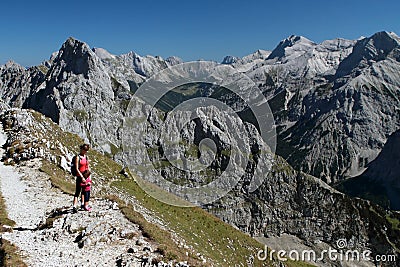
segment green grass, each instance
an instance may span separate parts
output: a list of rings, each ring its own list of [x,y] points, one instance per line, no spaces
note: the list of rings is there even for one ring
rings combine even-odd
[[[49,70],[49,68],[43,65],[39,65],[38,68],[42,73],[46,75]]]
[[[186,240],[187,244],[191,246],[197,251],[208,258],[211,258],[217,266],[246,266],[246,262],[250,256],[256,256],[258,250],[263,249],[263,245],[254,239],[229,225],[198,207],[179,207],[166,204],[148,195],[131,179],[123,179],[113,182],[112,185],[132,195],[146,208],[153,212],[166,223],[170,229]],[[295,262],[292,261],[284,263],[292,267],[299,266],[314,266],[304,262]],[[269,266],[271,262],[267,261],[263,262],[256,260],[253,266]]]
[[[386,215],[386,218],[388,222],[392,225],[393,229],[400,230],[400,223],[399,219],[391,217],[390,215]]]
[[[172,206],[159,201],[149,196],[133,181],[129,179],[122,179],[111,184],[114,186],[125,191],[130,195],[134,195],[139,202],[146,208],[153,212],[167,224],[169,228],[185,239],[188,245],[193,247],[197,251],[208,258],[210,258],[219,266],[233,266],[236,264],[246,265],[246,261],[251,256],[255,256],[258,250],[264,248],[261,244],[249,236],[239,231],[198,207],[193,207],[189,208]],[[263,266],[263,262],[256,262],[254,266]],[[268,263],[264,262],[265,266]]]
[[[74,110],[74,112],[73,113],[75,118],[80,122],[82,122],[88,120],[88,115],[86,111],[84,110]]]
[[[39,170],[45,173],[49,176],[51,182],[54,187],[58,188],[64,192],[68,194],[73,195],[75,191],[75,185],[73,177],[69,174],[67,173],[57,166],[49,162],[44,160],[43,162],[42,160],[42,165]]]
[[[15,223],[14,221],[9,219],[7,213],[6,209],[5,202],[2,196],[0,194],[0,224],[1,226],[6,225],[11,226],[11,227],[15,225]],[[1,228],[0,230],[1,232]]]
[[[4,239],[0,239],[0,267],[14,267],[18,266],[19,267],[23,267],[27,266],[22,260],[22,259],[18,252],[18,248],[14,245],[12,244],[8,241]]]
[[[133,223],[137,224],[142,232],[143,236],[144,236],[160,244],[156,250],[164,256],[163,260],[176,260],[178,259],[187,261],[190,265],[195,266],[203,265],[202,264],[198,257],[189,250],[183,248],[179,248],[173,240],[171,233],[165,230],[154,224],[150,223],[144,218],[142,214],[134,210],[132,206],[127,204],[116,196],[108,196],[107,198],[118,203],[120,209],[126,218]]]

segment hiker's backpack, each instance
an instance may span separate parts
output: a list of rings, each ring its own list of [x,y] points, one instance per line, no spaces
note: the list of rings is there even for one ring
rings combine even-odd
[[[76,155],[72,158],[71,163],[71,173],[73,176],[77,176],[78,175],[77,170],[78,167],[79,169],[79,166],[76,166],[76,158],[79,157],[78,165],[80,161],[80,159],[79,155]]]

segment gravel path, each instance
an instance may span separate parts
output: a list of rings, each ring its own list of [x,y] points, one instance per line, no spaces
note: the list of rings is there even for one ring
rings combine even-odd
[[[46,213],[56,208],[61,207],[70,202],[72,203],[71,198],[57,190],[51,190],[51,184],[49,180],[39,176],[44,174],[34,171],[33,167],[40,165],[39,159],[35,159],[27,164],[26,166],[19,168],[21,172],[18,172],[16,167],[0,164],[0,184],[1,192],[6,201],[6,205],[8,213],[8,217],[16,222],[16,227],[19,228],[33,229],[46,219]],[[6,139],[4,134],[0,132],[0,145],[4,144]],[[0,148],[0,154],[3,154],[3,149]]]
[[[36,159],[14,167],[0,164],[0,190],[5,200],[9,218],[17,222],[12,232],[2,233],[2,238],[5,238],[19,247],[24,260],[29,266],[150,266],[151,259],[160,255],[155,252],[157,245],[150,242],[143,236],[138,226],[129,222],[113,202],[103,199],[96,199],[92,202],[93,212],[80,211],[76,213],[71,212],[72,197],[53,187],[45,174],[38,171],[40,160]],[[7,138],[0,127],[0,145],[4,144]],[[52,224],[43,225],[49,219],[53,220]],[[4,153],[0,147],[0,154]]]

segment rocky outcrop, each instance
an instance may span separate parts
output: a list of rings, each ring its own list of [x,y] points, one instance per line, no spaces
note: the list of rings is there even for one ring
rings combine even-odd
[[[388,59],[389,58],[393,59],[399,62],[400,58],[399,49],[399,44],[400,38],[396,34],[388,32],[379,32],[370,37],[360,40],[354,45],[352,53],[340,63],[335,76],[338,77],[342,77],[346,75],[350,75],[352,73],[356,70],[362,69],[369,66],[373,63]]]
[[[111,153],[111,148],[112,144],[117,143],[115,134],[120,126],[120,118],[122,115],[122,110],[121,105],[123,105],[125,88],[116,88],[101,59],[84,43],[70,37],[63,45],[55,58],[47,74],[44,88],[36,91],[32,95],[28,100],[25,106],[32,108],[51,118],[61,126],[65,130],[77,133],[91,143],[95,143],[105,151]]]
[[[300,238],[309,246],[315,248],[317,243],[326,243],[335,248],[338,239],[345,239],[349,245],[348,249],[357,249],[361,251],[370,248],[373,252],[378,254],[382,253],[397,254],[396,249],[399,245],[391,246],[395,243],[399,244],[398,236],[399,232],[393,228],[390,222],[386,220],[386,212],[378,206],[363,200],[351,198],[334,190],[316,178],[294,171],[283,159],[277,159],[271,172],[256,192],[244,194],[239,190],[233,192],[207,207],[209,211],[215,214],[220,218],[229,223],[235,225],[240,229],[253,235],[267,237],[289,234]]]
[[[0,91],[1,99],[11,106],[14,107],[21,107],[25,105],[25,101],[30,97],[31,91],[41,86],[44,81],[45,75],[47,71],[47,67],[41,65],[37,67],[33,67],[26,69],[20,65],[12,61],[10,61],[5,64],[6,65],[0,66]]]
[[[68,204],[72,199],[57,189],[60,185],[57,181],[60,177],[63,182],[61,188],[65,188],[64,183],[75,182],[70,174],[61,170],[64,158],[70,159],[74,150],[81,141],[74,135],[64,132],[54,123],[39,113],[24,109],[20,110],[14,109],[5,112],[0,118],[8,137],[3,147],[6,151],[4,161],[10,165],[17,165],[18,170],[27,170],[26,177],[20,179],[19,175],[9,174],[1,170],[0,179],[8,184],[1,186],[8,201],[13,201],[15,192],[19,194],[21,203],[30,203],[30,205],[13,205],[9,215],[13,218],[18,218],[19,225],[7,236],[12,242],[31,255],[35,266],[42,266],[42,260],[47,257],[64,266],[67,259],[71,262],[86,266],[84,260],[90,259],[89,267],[96,263],[94,253],[99,252],[97,262],[105,262],[109,259],[109,265],[124,266],[142,266],[138,263],[156,262],[150,266],[186,267],[187,263],[173,261],[174,254],[170,254],[164,244],[157,246],[157,242],[152,239],[154,226],[159,227],[157,232],[171,237],[179,250],[183,252],[182,258],[186,260],[188,255],[194,255],[196,262],[195,266],[202,264],[213,265],[214,259],[213,253],[214,249],[228,255],[238,252],[235,247],[219,247],[214,244],[220,240],[211,238],[207,242],[210,247],[209,253],[193,248],[193,244],[198,245],[192,237],[206,228],[194,229],[179,226],[171,229],[170,226],[180,222],[186,223],[188,215],[200,216],[206,227],[210,223],[217,228],[232,229],[222,236],[221,239],[233,240],[237,247],[243,246],[242,241],[251,246],[244,259],[234,263],[241,266],[254,261],[254,253],[261,247],[245,235],[198,209],[187,210],[168,206],[153,200],[154,206],[147,206],[146,195],[141,193],[140,189],[131,184],[136,192],[132,194],[117,189],[110,183],[118,179],[119,166],[95,151],[91,150],[90,154],[92,170],[95,177],[92,190],[93,210],[90,214],[80,210],[77,215],[72,213]],[[118,196],[138,213],[131,211],[135,217],[129,216],[130,220],[138,221],[140,228],[138,232],[135,223],[125,225],[126,220],[121,218],[117,202],[100,199],[105,194]],[[31,241],[36,239],[39,247],[44,250],[37,251]],[[175,219],[171,220],[164,218],[171,210]],[[122,203],[121,209],[126,216],[127,207]],[[166,208],[165,213],[159,213],[160,205]],[[54,246],[58,242],[57,248],[48,249],[45,245]],[[123,229],[131,229],[133,225],[134,231],[125,233]],[[148,223],[144,224],[142,220],[142,215]],[[181,230],[188,235],[181,236]],[[161,254],[165,257],[154,259]],[[30,156],[22,158],[23,153]],[[148,222],[156,225],[149,227]],[[146,237],[141,237],[141,230]],[[6,140],[0,138],[1,144]],[[43,151],[38,156],[37,151]],[[87,254],[80,253],[87,250]],[[240,244],[236,245],[238,239]]]
[[[2,100],[0,100],[0,112],[2,112],[8,109],[10,109],[9,105]]]
[[[367,164],[373,160],[380,152],[389,135],[400,128],[400,119],[398,111],[399,101],[399,86],[398,71],[400,67],[400,63],[390,56],[380,61],[368,60],[363,61],[371,65],[363,68],[355,68],[353,76],[341,79],[336,79],[332,82],[315,86],[305,97],[299,98],[303,111],[293,127],[281,133],[281,149],[288,145],[291,149],[287,150],[291,152],[282,153],[290,163],[306,172],[322,178],[326,181],[331,182],[350,176],[354,176],[365,170]],[[358,51],[353,52],[349,57]],[[400,49],[398,44],[396,49]]]
[[[6,231],[1,233],[0,239],[6,239],[18,248],[26,263],[31,266],[48,266],[49,262],[61,266],[91,266],[95,265],[110,266],[148,266],[171,267],[189,267],[188,263],[170,257],[168,249],[165,244],[161,244],[147,232],[150,224],[155,229],[169,229],[155,214],[139,204],[134,196],[120,192],[110,185],[109,175],[117,177],[118,171],[101,172],[104,162],[99,162],[94,155],[91,159],[92,173],[95,177],[91,191],[90,205],[93,209],[89,212],[79,209],[75,213],[72,208],[72,195],[58,188],[69,191],[67,183],[73,185],[74,179],[69,172],[69,165],[65,173],[62,169],[63,159],[69,162],[73,153],[70,144],[78,142],[77,136],[65,133],[54,123],[39,113],[24,109],[13,109],[0,113],[0,153],[4,162],[0,163],[0,193],[6,203],[8,217],[15,222],[16,226],[1,225]],[[171,231],[171,236],[178,247],[195,255],[200,256],[192,247],[187,246],[185,240]],[[126,214],[127,205],[131,211],[140,210],[140,214],[145,222],[134,219]],[[63,185],[58,184],[54,179],[61,179]],[[95,167],[100,163],[100,169]],[[18,194],[18,200],[14,197]]]

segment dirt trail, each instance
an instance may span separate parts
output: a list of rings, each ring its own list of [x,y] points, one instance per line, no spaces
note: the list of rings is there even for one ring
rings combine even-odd
[[[138,226],[129,222],[123,215],[115,203],[104,199],[93,199],[92,204],[93,209],[91,212],[81,211],[73,214],[71,209],[72,197],[53,187],[46,175],[38,170],[40,163],[40,159],[35,159],[16,166],[6,166],[0,162],[0,185],[1,193],[5,200],[9,218],[15,221],[16,225],[11,232],[3,233],[1,237],[8,240],[20,248],[24,261],[30,266],[150,266],[151,259],[158,255],[155,251],[157,246],[147,241],[140,231]],[[5,143],[6,137],[1,127],[0,130],[0,146]],[[0,155],[4,152],[0,147]]]

